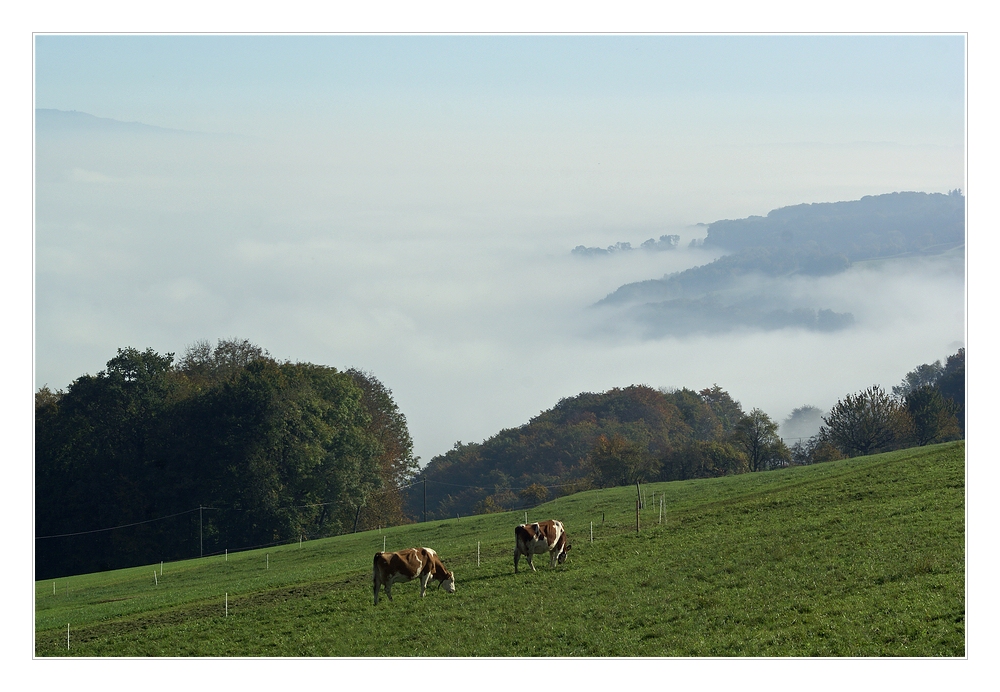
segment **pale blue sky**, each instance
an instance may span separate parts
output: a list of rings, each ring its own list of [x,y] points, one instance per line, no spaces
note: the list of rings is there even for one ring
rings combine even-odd
[[[186,129],[252,127],[257,117],[269,120],[278,115],[293,118],[304,109],[330,116],[364,113],[396,103],[423,104],[424,115],[460,118],[486,105],[503,110],[564,99],[586,103],[591,113],[611,112],[620,101],[672,101],[687,106],[706,98],[714,106],[753,110],[776,98],[783,105],[821,103],[828,118],[837,112],[878,111],[922,104],[937,121],[925,136],[943,141],[953,139],[963,124],[964,82],[964,36],[868,36],[42,36],[36,37],[36,107],[85,111],[100,116]]]

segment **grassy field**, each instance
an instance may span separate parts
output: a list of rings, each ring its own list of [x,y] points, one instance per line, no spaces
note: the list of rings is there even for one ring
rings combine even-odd
[[[574,545],[565,564],[553,570],[539,555],[536,572],[512,573],[513,527],[525,518],[522,512],[466,517],[259,550],[174,563],[158,565],[38,582],[35,586],[35,656],[590,656],[965,656],[964,443],[958,442],[818,465],[724,478],[646,485],[642,491],[655,494],[635,527],[635,487],[577,493],[527,512],[530,520],[561,518]],[[436,549],[457,578],[456,595],[434,588],[421,600],[417,582],[396,585],[393,602],[372,603],[371,560],[384,543],[389,551],[422,544]],[[666,508],[659,524],[660,496]]]

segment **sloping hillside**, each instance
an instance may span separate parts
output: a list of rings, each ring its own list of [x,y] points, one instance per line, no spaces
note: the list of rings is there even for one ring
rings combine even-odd
[[[36,656],[961,656],[965,655],[964,444],[960,442],[771,472],[642,486],[646,501],[636,532],[635,487],[580,492],[537,508],[528,519],[563,518],[573,543],[568,561],[554,570],[538,559],[538,572],[512,573],[512,531],[522,512],[452,519],[197,560],[36,583]],[[457,578],[454,596],[435,588],[420,600],[416,583],[396,585],[393,602],[372,603],[370,561],[384,543],[389,550],[418,545],[434,546]],[[431,618],[448,637],[426,637],[424,624]]]

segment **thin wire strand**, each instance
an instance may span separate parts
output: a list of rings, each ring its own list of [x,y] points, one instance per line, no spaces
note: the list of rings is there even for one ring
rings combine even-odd
[[[44,536],[37,536],[34,540],[41,540],[85,535],[110,531],[161,521],[197,511],[209,510],[213,511],[246,512],[254,510],[233,508],[221,508],[202,506],[165,516],[106,528]],[[336,500],[328,502],[288,506],[276,508],[272,511],[318,507],[336,504]],[[389,492],[398,492],[419,485],[425,481],[421,480],[402,486],[377,490],[373,494],[381,494]],[[427,478],[427,482],[457,487],[477,489],[485,491],[487,487],[448,483]],[[543,487],[552,488],[570,486],[576,483],[544,485]],[[507,490],[523,490],[527,487],[511,487]]]

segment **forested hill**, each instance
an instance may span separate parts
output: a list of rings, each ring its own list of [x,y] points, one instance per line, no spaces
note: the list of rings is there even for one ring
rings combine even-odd
[[[946,195],[938,193],[902,192],[864,197],[859,200],[830,203],[801,204],[772,210],[766,217],[754,216],[737,220],[720,220],[709,225],[704,244],[733,252],[753,247],[794,248],[814,249],[819,254],[843,253],[850,261],[910,253],[927,253],[954,247],[964,242],[965,222],[965,199],[957,189]]]
[[[518,428],[504,430],[481,443],[461,444],[433,459],[419,475],[405,418],[386,387],[370,373],[305,363],[279,362],[247,341],[196,344],[175,364],[173,355],[122,348],[102,372],[77,378],[65,392],[41,388],[35,395],[35,555],[37,579],[180,559],[418,521],[425,515],[431,519],[532,507],[548,499],[583,489],[754,472],[961,438],[964,428],[964,351],[911,371],[890,396],[877,386],[838,401],[816,435],[789,448],[778,435],[778,425],[757,408],[747,411],[718,385],[700,390],[657,389],[636,385],[566,398]]]
[[[890,394],[878,386],[846,396],[822,417],[823,426],[814,436],[787,446],[778,434],[778,424],[757,407],[745,412],[743,406],[718,385],[698,391],[654,389],[643,384],[565,398],[521,427],[503,430],[481,443],[457,443],[452,450],[431,460],[408,490],[408,513],[414,520],[437,519],[534,507],[544,501],[590,488],[711,477],[761,471],[796,464],[808,464],[962,438],[964,431],[964,348],[942,363],[938,362],[916,366]]]
[[[198,556],[405,522],[400,488],[417,468],[405,419],[393,401],[390,390],[369,373],[306,363],[279,362],[246,340],[221,340],[216,347],[200,341],[175,363],[172,355],[124,348],[98,374],[78,377],[65,392],[41,388],[35,396],[35,485],[36,579]]]
[[[482,443],[457,444],[450,452],[432,459],[418,476],[409,496],[409,513],[419,519],[423,513],[425,488],[427,519],[514,509],[584,489],[655,480],[669,480],[736,473],[747,469],[747,460],[730,440],[744,414],[739,404],[718,386],[697,392],[687,389],[664,391],[637,385],[598,393],[584,393],[564,399],[523,426],[502,431]]]
[[[860,260],[913,257],[940,254],[963,246],[965,237],[965,198],[957,189],[949,194],[902,192],[867,197],[854,201],[798,205],[772,210],[766,217],[754,216],[742,219],[717,221],[709,225],[703,245],[728,252],[711,263],[652,279],[622,285],[594,305],[607,309],[608,329],[616,329],[623,320],[638,324],[651,336],[700,332],[718,332],[738,328],[773,329],[796,327],[822,331],[840,330],[854,325],[854,314],[796,300],[784,281],[794,276],[806,280],[843,273]]]
[[[766,217],[754,216],[742,219],[717,221],[709,225],[704,246],[722,249],[731,253],[711,263],[654,279],[624,285],[600,301],[598,305],[624,304],[656,299],[698,299],[712,292],[728,289],[738,277],[756,274],[767,278],[793,275],[820,276],[843,272],[858,260],[938,253],[961,246],[965,239],[965,197],[957,190],[948,194],[904,192],[865,197],[856,201],[794,205],[773,210]]]

